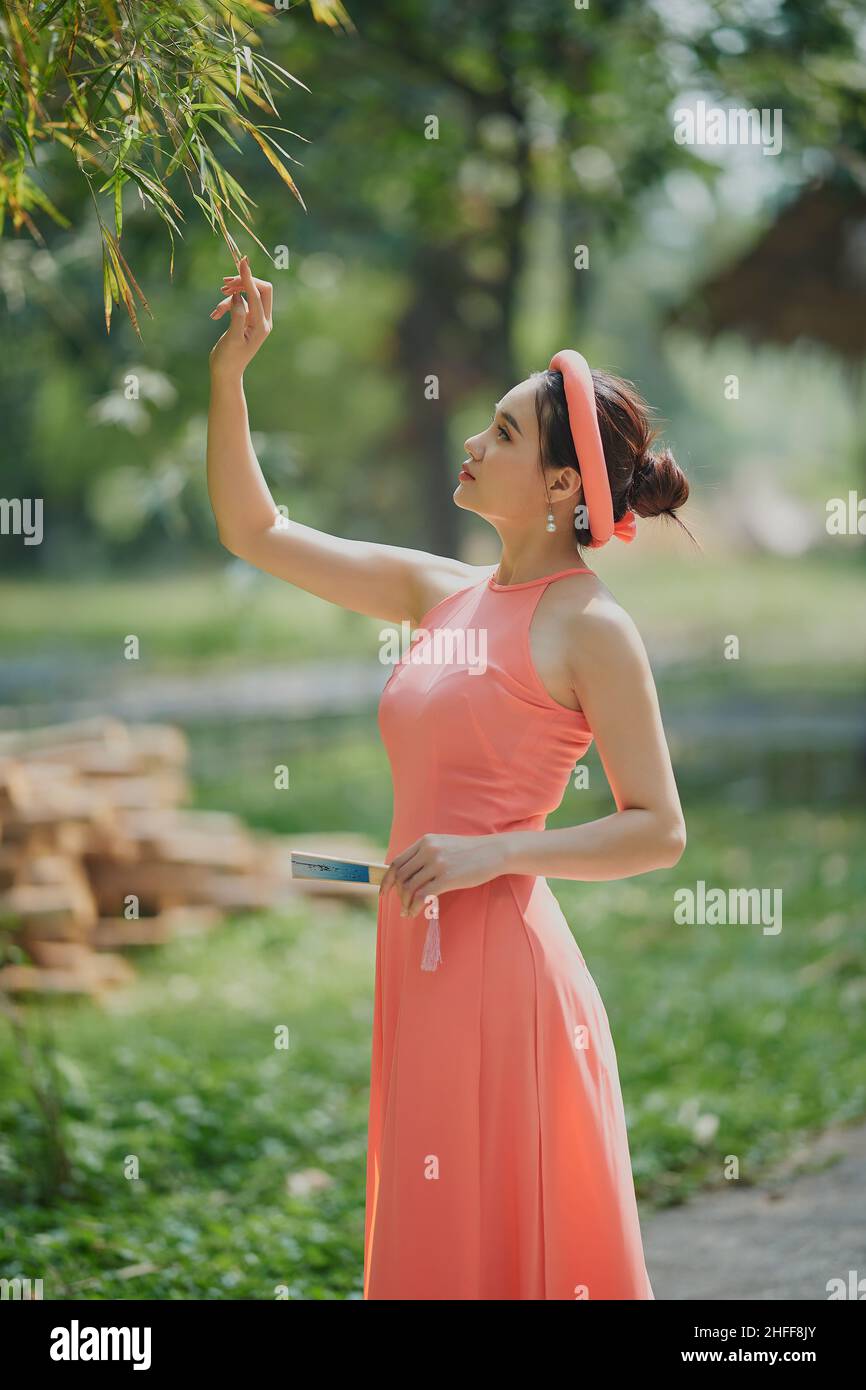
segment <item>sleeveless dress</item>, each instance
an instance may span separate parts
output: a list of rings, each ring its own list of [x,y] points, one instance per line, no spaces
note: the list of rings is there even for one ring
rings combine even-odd
[[[438,901],[441,960],[435,969],[421,967],[428,922],[424,913],[402,918],[396,890],[379,900],[366,1179],[364,1298],[393,1300],[654,1299],[644,1261],[617,1061],[604,1004],[554,895],[543,877],[507,873],[477,887],[443,892]],[[529,643],[529,624],[546,585],[568,574],[594,572],[583,566],[522,583],[502,586],[492,576],[450,595],[427,612],[383,689],[377,718],[393,775],[394,805],[387,861],[426,833],[474,836],[514,830],[542,830],[593,738],[585,716],[552,700],[533,665]]]

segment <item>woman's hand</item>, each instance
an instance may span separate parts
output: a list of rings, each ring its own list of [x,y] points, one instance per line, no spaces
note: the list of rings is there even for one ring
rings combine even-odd
[[[252,277],[248,257],[244,256],[239,264],[239,275],[225,277],[222,289],[225,296],[209,316],[216,321],[229,312],[231,316],[230,326],[212,349],[210,355],[211,372],[241,377],[245,368],[270,333],[272,326],[273,287],[271,283]]]
[[[451,890],[478,886],[505,872],[505,838],[499,835],[467,836],[425,834],[391,861],[379,889],[380,898],[392,888],[399,893],[403,906],[401,914],[413,917],[422,911],[427,897]]]

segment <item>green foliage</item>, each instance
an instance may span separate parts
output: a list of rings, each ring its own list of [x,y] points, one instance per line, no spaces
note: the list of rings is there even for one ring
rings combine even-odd
[[[163,221],[171,241],[171,261],[184,214],[168,187],[174,175],[184,175],[194,201],[237,259],[240,254],[231,229],[235,222],[261,246],[251,226],[253,199],[224,166],[213,137],[239,151],[236,135],[248,134],[303,207],[303,200],[285,161],[296,163],[272,133],[295,133],[262,120],[278,113],[274,88],[306,85],[262,51],[257,28],[276,18],[274,7],[259,0],[100,0],[94,4],[81,0],[4,0],[0,16],[3,50],[0,69],[0,231],[6,217],[40,241],[39,214],[67,228],[69,221],[34,177],[41,145],[65,149],[76,162],[93,198],[103,243],[103,295],[106,326],[109,330],[113,305],[122,301],[137,331],[136,298],[149,313],[148,304],[120,248],[123,225],[123,189],[130,184]],[[332,26],[349,21],[340,0],[314,0],[314,18]]]
[[[72,1165],[71,1178],[47,1191],[42,1180],[44,1127],[9,1053],[8,1029],[0,1033],[4,1088],[0,1103],[0,1226],[6,1274],[22,1259],[45,1279],[45,1296],[107,1297],[275,1298],[283,1287],[291,1298],[358,1297],[363,1220],[370,1012],[368,993],[372,934],[368,911],[323,910],[312,921],[305,912],[246,919],[140,958],[141,973],[121,1017],[77,1003],[54,1010],[59,1066],[64,1076],[64,1121]],[[288,1048],[274,1046],[277,1028],[288,1028]],[[14,1235],[7,1204],[14,1203]],[[311,1175],[325,1174],[321,1188]]]

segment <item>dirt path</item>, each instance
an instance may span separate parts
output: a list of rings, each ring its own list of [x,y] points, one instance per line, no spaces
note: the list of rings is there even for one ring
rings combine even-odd
[[[696,1198],[686,1205],[642,1217],[646,1261],[657,1300],[828,1300],[828,1280],[844,1280],[846,1298],[866,1299],[866,1123],[854,1127],[830,1131],[793,1157],[772,1179],[749,1189],[732,1180],[723,1191]],[[839,1160],[817,1172],[814,1168],[834,1158]],[[852,1286],[862,1280],[862,1286],[852,1294]]]

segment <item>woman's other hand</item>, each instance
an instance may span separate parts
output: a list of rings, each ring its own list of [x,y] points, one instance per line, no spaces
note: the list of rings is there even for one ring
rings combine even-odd
[[[413,917],[423,910],[427,899],[447,891],[478,886],[505,872],[507,858],[506,839],[503,835],[459,836],[427,833],[393,858],[380,885],[379,897],[392,890],[397,892],[402,904],[402,915]]]

